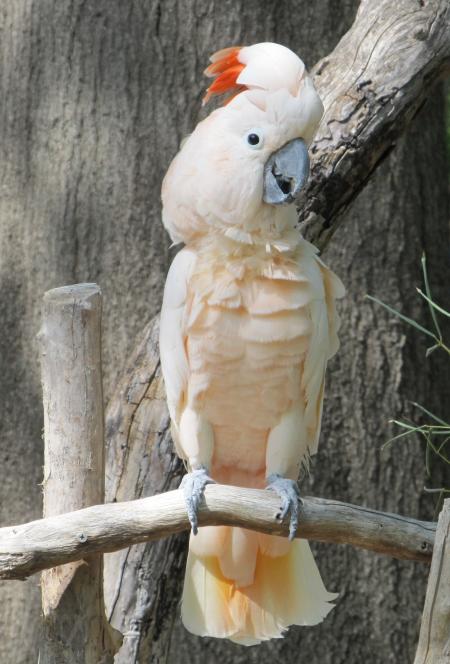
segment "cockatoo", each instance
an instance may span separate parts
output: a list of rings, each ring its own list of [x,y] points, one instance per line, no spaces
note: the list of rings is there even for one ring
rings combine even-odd
[[[336,596],[326,591],[307,541],[296,539],[299,497],[296,484],[301,466],[318,448],[326,364],[338,347],[335,300],[345,293],[341,281],[323,264],[316,251],[294,228],[296,221],[295,200],[309,173],[308,149],[323,114],[323,106],[301,59],[287,48],[270,42],[224,49],[214,54],[205,75],[215,77],[204,98],[230,92],[231,98],[196,126],[170,165],[162,186],[163,222],[174,243],[186,244],[171,264],[165,287],[160,326],[160,353],[175,446],[190,470],[182,484],[192,528],[182,602],[182,619],[186,628],[197,635],[227,638],[240,644],[251,645],[282,636],[289,625],[312,625],[324,620]],[[207,483],[214,481],[243,487],[268,488],[280,495],[280,519],[290,513],[290,538],[271,536],[235,527],[202,527],[197,533],[197,510]]]

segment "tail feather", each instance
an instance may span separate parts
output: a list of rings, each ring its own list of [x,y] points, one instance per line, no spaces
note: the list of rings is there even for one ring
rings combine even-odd
[[[200,556],[197,548],[189,552],[183,595],[182,614],[183,623],[188,630],[197,635],[227,638],[243,645],[253,645],[272,638],[280,638],[290,625],[313,625],[321,622],[333,607],[331,602],[338,596],[326,591],[308,543],[304,540],[297,540],[290,545],[288,552],[283,555],[274,556],[268,542],[258,548],[253,545],[259,541],[260,535],[246,531],[246,535],[251,541],[248,551],[248,558],[256,556],[253,579],[247,586],[238,585],[239,579],[226,578],[220,559],[216,555]],[[278,544],[274,549],[282,550]],[[231,544],[234,538],[230,532]],[[242,548],[239,552],[242,557]]]
[[[252,584],[255,574],[255,569],[257,561],[258,545],[258,539],[251,531],[240,528],[228,528],[229,534],[228,545],[224,551],[219,557],[219,562],[222,574],[225,578],[233,580],[236,587],[246,587]]]
[[[189,551],[183,592],[182,607],[182,619],[185,626],[191,633],[202,636],[230,637],[234,631],[234,626],[231,620],[228,608],[230,593],[230,585],[221,573],[218,559],[212,556],[199,558],[195,553]]]

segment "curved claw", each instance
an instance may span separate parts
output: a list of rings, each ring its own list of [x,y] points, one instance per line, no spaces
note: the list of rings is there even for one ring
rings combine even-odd
[[[186,507],[193,534],[196,535],[198,531],[198,509],[203,496],[206,485],[209,484],[215,483],[213,479],[208,476],[206,468],[201,467],[185,475],[182,480],[179,488],[183,490]]]
[[[284,478],[276,474],[272,474],[267,478],[268,484],[267,489],[275,492],[280,497],[282,502],[280,511],[275,517],[281,521],[290,513],[289,536],[289,540],[294,540],[297,531],[299,515],[299,505],[301,499],[297,483],[293,480]]]

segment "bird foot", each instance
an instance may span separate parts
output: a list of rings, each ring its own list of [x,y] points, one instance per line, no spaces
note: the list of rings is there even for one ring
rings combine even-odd
[[[207,474],[207,469],[202,467],[192,471],[184,476],[179,488],[183,490],[186,507],[193,534],[196,535],[198,531],[198,509],[203,496],[206,485],[211,484],[216,482]]]
[[[282,503],[280,508],[280,512],[276,515],[277,520],[283,521],[287,514],[290,513],[289,534],[289,540],[294,540],[298,526],[299,510],[299,505],[302,501],[300,495],[297,482],[293,480],[284,478],[277,474],[273,474],[267,477],[267,489],[275,492],[281,499]]]

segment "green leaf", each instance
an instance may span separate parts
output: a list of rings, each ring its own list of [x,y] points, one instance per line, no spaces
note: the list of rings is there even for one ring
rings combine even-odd
[[[426,446],[425,458],[425,462],[426,472],[428,477],[431,477],[430,456],[431,458],[431,447],[428,443]]]
[[[450,424],[449,424],[418,403],[419,402],[411,402],[412,405],[417,408],[437,422],[442,425],[450,428]]]
[[[397,317],[414,327],[418,330],[431,337],[437,342],[439,341],[434,333],[427,329],[422,326],[412,319],[402,314],[380,300],[370,295],[367,295],[364,297],[380,305]]]
[[[404,422],[396,420],[392,420],[392,423],[396,424],[396,425],[409,430],[410,431],[417,431],[421,429],[421,426],[410,425]]]
[[[430,312],[438,335],[440,339],[442,339],[442,335],[437,319],[434,309],[434,305],[429,284],[426,263],[426,257],[423,253],[421,261],[424,281],[426,296],[418,289],[417,290],[424,296],[427,301],[429,305]]]
[[[430,306],[430,311],[432,312],[433,318],[434,319],[435,319],[434,310],[436,310],[447,317],[450,317],[450,312],[446,310],[438,305],[425,294],[420,288],[416,288],[416,291],[427,301]]]
[[[440,453],[442,450],[445,446],[450,440],[450,437],[448,437],[441,442],[437,449]]]
[[[387,441],[383,444],[381,449],[383,450],[387,448],[389,446],[395,441],[406,436],[411,435],[412,432],[408,430],[394,436]]]

